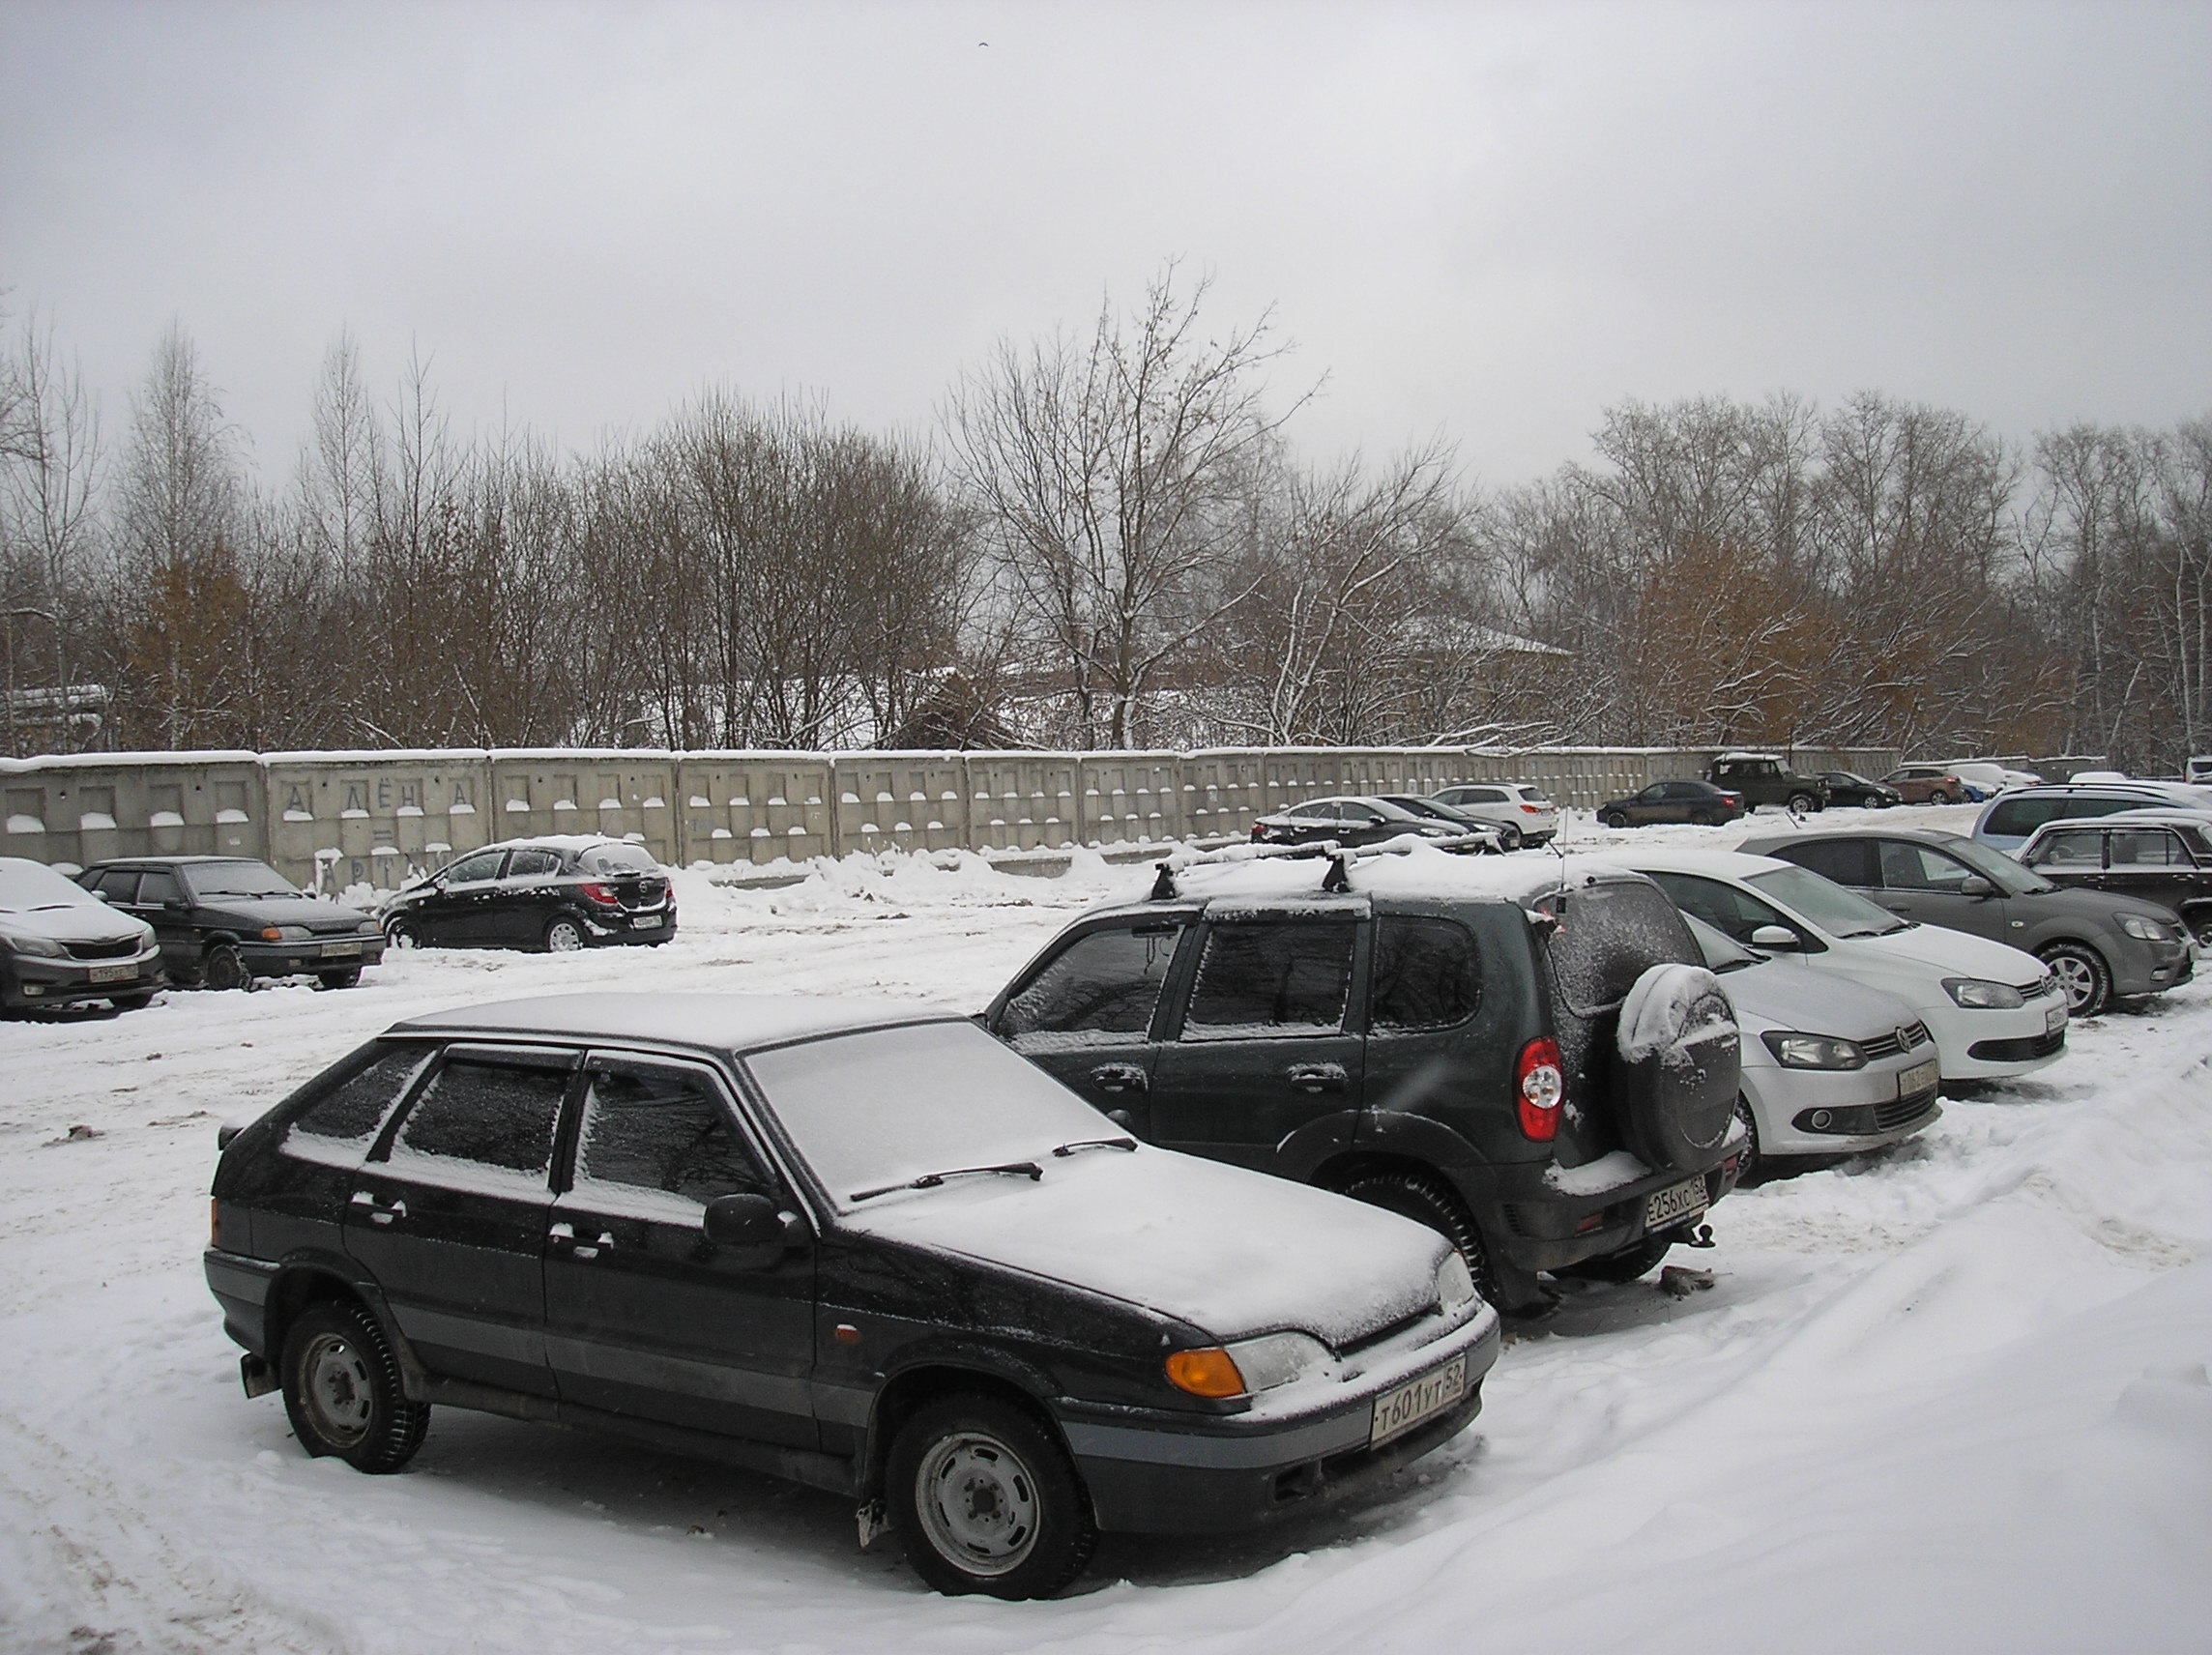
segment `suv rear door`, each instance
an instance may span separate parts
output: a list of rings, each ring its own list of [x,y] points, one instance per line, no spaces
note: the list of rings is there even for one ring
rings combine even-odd
[[[1362,909],[1347,906],[1340,911],[1209,917],[1197,940],[1198,957],[1167,1041],[1157,1049],[1151,1087],[1150,1127],[1154,1143],[1261,1170],[1273,1170],[1277,1146],[1294,1131],[1322,1116],[1357,1109],[1361,1089],[1364,1039],[1353,1017],[1363,990]]]

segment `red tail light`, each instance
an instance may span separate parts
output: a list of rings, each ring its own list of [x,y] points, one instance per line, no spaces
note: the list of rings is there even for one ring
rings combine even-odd
[[[1263,841],[1266,836],[1266,830],[1262,825],[1255,823],[1250,831],[1250,838],[1254,841]]]
[[[1542,814],[1542,807],[1529,803],[1524,802],[1519,806],[1524,813],[1532,814]]]
[[[1549,1142],[1556,1139],[1563,1097],[1563,1066],[1558,1045],[1547,1036],[1528,1041],[1519,1057],[1517,1066],[1517,1108],[1520,1130],[1531,1142]]]
[[[586,900],[605,906],[620,906],[620,898],[614,890],[602,884],[596,882],[582,882],[577,888]]]

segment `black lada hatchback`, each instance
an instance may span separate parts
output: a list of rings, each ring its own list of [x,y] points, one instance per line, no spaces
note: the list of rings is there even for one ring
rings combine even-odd
[[[1303,858],[1227,850],[1190,865],[1164,864],[1151,899],[1104,907],[1074,922],[1005,987],[985,1015],[990,1030],[1143,1140],[1336,1190],[1431,1224],[1468,1258],[1485,1296],[1511,1312],[1540,1311],[1552,1301],[1540,1271],[1622,1282],[1648,1271],[1737,1180],[1743,1140],[1734,1120],[1741,1052],[1732,1011],[1674,906],[1649,879],[1592,860],[1536,854],[1469,858],[1415,845],[1391,853]]]
[[[888,1525],[933,1587],[1024,1598],[1061,1589],[1082,1570],[1099,1530],[1228,1530],[1355,1494],[1451,1437],[1475,1415],[1499,1331],[1460,1256],[1429,1230],[1356,1203],[1140,1144],[965,1019],[888,1003],[691,996],[590,996],[517,1002],[412,1019],[354,1053],[224,1143],[206,1272],[253,1396],[280,1389],[301,1444],[372,1472],[397,1469],[416,1452],[434,1404],[585,1426],[777,1473],[856,1497],[863,1541]]]

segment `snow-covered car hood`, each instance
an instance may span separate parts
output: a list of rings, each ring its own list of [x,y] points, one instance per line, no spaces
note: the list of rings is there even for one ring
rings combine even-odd
[[[370,916],[360,910],[305,896],[277,897],[239,897],[217,895],[204,899],[199,905],[208,910],[247,918],[260,923],[308,925],[321,930],[361,927],[370,922]]]
[[[141,946],[153,939],[151,927],[96,900],[78,904],[19,908],[0,908],[0,933],[34,934],[54,942],[85,944],[129,942]]]
[[[1279,1329],[1303,1329],[1338,1349],[1436,1303],[1436,1272],[1450,1248],[1443,1238],[1414,1222],[1324,1191],[1164,1149],[1143,1147],[1134,1152],[1103,1147],[1043,1162],[1042,1180],[984,1176],[890,1196],[844,1214],[839,1223],[851,1231],[1008,1267],[1176,1316],[1224,1340]]]
[[[1776,959],[1721,973],[1720,982],[1742,1021],[1755,1026],[1858,1040],[1870,1039],[1891,1032],[1919,1014],[1899,997],[1826,973],[1809,972]],[[1755,1042],[1744,1042],[1746,1056],[1752,1055]]]
[[[1920,924],[1885,935],[1851,938],[1843,940],[1916,965],[1931,967],[1945,974],[1970,976],[2023,987],[2040,981],[2048,973],[2042,962],[2029,953],[1977,936],[1934,925]]]

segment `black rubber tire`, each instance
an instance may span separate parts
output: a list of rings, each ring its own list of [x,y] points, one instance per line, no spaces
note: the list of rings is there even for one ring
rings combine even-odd
[[[1672,1234],[1646,1237],[1619,1253],[1587,1260],[1553,1270],[1554,1276],[1614,1284],[1622,1284],[1637,1280],[1662,1262],[1676,1238]]]
[[[2070,1015],[2076,1018],[2095,1017],[2107,1010],[2111,999],[2111,973],[2102,956],[2092,947],[2081,943],[2063,942],[2048,945],[2038,951],[2038,956],[2056,974],[2068,997]]]
[[[1735,1114],[1746,1129],[1745,1146],[1740,1154],[1737,1182],[1738,1188],[1751,1181],[1759,1172],[1762,1159],[1756,1118],[1747,1097],[1739,1094]]]
[[[1504,852],[1515,852],[1523,847],[1524,837],[1518,826],[1511,823],[1497,824],[1499,840],[1499,849]]]
[[[1878,809],[1885,809],[1891,806],[1892,801],[1886,796],[1876,796],[1865,801],[1868,807]]]
[[[388,1473],[401,1468],[417,1452],[426,1432],[430,1408],[405,1398],[397,1359],[380,1325],[364,1305],[349,1300],[313,1304],[294,1321],[285,1338],[280,1367],[281,1389],[293,1431],[309,1457],[338,1457],[364,1473]]]
[[[1006,1398],[979,1391],[958,1391],[926,1403],[903,1424],[891,1445],[887,1466],[887,1511],[915,1570],[932,1589],[949,1595],[980,1593],[1012,1600],[1050,1597],[1069,1585],[1088,1564],[1098,1540],[1090,1497],[1072,1460],[1055,1432],[1029,1409]],[[985,1548],[1004,1545],[995,1556]]]
[[[1927,801],[1934,805],[1948,805],[1952,800],[1947,791],[1939,788],[1932,791]]]
[[[199,974],[201,985],[209,990],[223,991],[250,987],[251,977],[237,947],[228,942],[210,944],[203,952]]]
[[[1629,819],[1624,812],[1616,810],[1605,813],[1601,820],[1604,826],[1613,828],[1624,828],[1630,826]]]
[[[351,989],[359,984],[362,974],[362,967],[355,967],[342,970],[320,973],[317,976],[318,987],[323,990],[336,990]]]
[[[122,995],[110,997],[110,1002],[117,1012],[122,1012],[143,1010],[151,1004],[155,995],[149,992]]]
[[[2212,947],[2212,906],[2192,908],[2181,915],[2182,921],[2197,943],[2201,946]]]
[[[417,922],[404,916],[391,918],[385,924],[384,929],[388,947],[398,949],[420,948],[426,945],[422,932]]]
[[[1418,1222],[1441,1234],[1463,1256],[1482,1299],[1496,1306],[1500,1297],[1495,1272],[1480,1233],[1458,1195],[1436,1174],[1412,1171],[1372,1172],[1355,1177],[1338,1188],[1341,1194]]]
[[[1819,799],[1810,794],[1793,794],[1788,798],[1787,808],[1794,814],[1809,814],[1821,809]]]
[[[589,937],[583,925],[571,916],[558,914],[546,925],[542,941],[543,949],[548,952],[579,951],[589,945]]]

